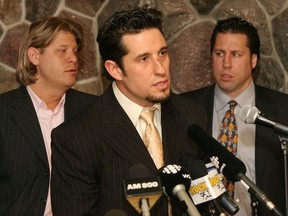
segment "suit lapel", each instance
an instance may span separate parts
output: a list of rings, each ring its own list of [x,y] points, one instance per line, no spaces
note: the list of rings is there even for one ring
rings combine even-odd
[[[212,134],[213,120],[214,100],[215,84],[207,88],[205,93],[201,98],[202,102],[206,108],[208,115],[208,129],[207,127],[209,134],[213,135]]]
[[[180,139],[179,133],[175,132],[179,130],[179,126],[181,125],[182,118],[181,120],[181,114],[178,110],[173,104],[171,100],[168,101],[162,104],[161,110],[162,132],[162,137],[164,156],[164,160],[165,164],[168,164],[175,163],[179,160],[178,155],[180,155],[181,149],[183,149],[182,145],[185,144]]]
[[[41,130],[39,123],[33,104],[27,91],[25,87],[20,87],[18,91],[15,92],[15,99],[12,103],[12,118],[20,131],[25,137],[27,141],[31,146],[39,157],[40,157],[44,164],[48,167],[48,161],[43,138]]]
[[[256,132],[255,149],[256,177],[259,177],[258,178],[262,176],[261,173],[263,173],[265,168],[265,166],[263,166],[262,161],[266,161],[269,155],[269,149],[271,148],[270,145],[274,143],[270,142],[267,142],[267,140],[271,140],[271,130],[270,128],[266,128],[262,126],[256,125]],[[273,105],[269,106],[268,107],[266,102],[265,104],[265,100],[267,97],[267,95],[262,95],[262,93],[256,85],[255,84],[256,98],[256,106],[260,111],[269,116],[277,116],[277,110],[273,108]]]
[[[114,95],[112,88],[111,87],[102,95],[102,117],[101,121],[102,129],[103,136],[109,146],[122,157],[124,158],[132,164],[136,164],[139,163],[144,165],[150,170],[156,170],[154,163],[147,150],[144,144],[135,127],[128,116],[122,108]]]
[[[203,104],[206,110],[207,114],[208,123],[207,128],[207,132],[212,135],[213,119],[214,104],[214,100],[215,84],[209,86],[199,90],[196,90],[196,96],[198,97],[193,96],[193,94],[192,93],[192,98],[199,103]],[[187,96],[188,96],[189,99],[189,93]],[[199,91],[201,92],[198,92]]]
[[[81,111],[82,106],[81,101],[79,99],[77,94],[75,94],[75,90],[71,89],[69,89],[66,93],[65,103],[64,107],[65,111],[65,122],[68,118],[69,119],[79,112],[80,109]]]

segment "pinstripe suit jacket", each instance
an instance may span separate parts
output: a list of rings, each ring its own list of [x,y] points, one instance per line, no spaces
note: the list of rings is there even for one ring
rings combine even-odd
[[[79,115],[52,131],[52,177],[51,184],[52,208],[55,216],[60,215],[78,216],[83,215],[103,215],[110,209],[123,209],[128,216],[139,215],[127,201],[124,196],[123,189],[122,180],[127,178],[127,173],[130,167],[135,164],[144,164],[153,176],[157,174],[157,170],[146,148],[135,127],[116,99],[111,86],[95,103]],[[177,163],[183,154],[189,152],[196,155],[198,148],[188,136],[187,129],[192,123],[196,123],[204,127],[206,120],[206,115],[200,105],[192,103],[188,100],[177,95],[172,95],[170,100],[162,104],[161,118],[162,124],[162,132],[165,164]],[[163,216],[167,215],[167,198],[163,195],[151,210],[151,215],[156,216]],[[179,203],[173,200],[172,203],[174,215],[181,215],[184,211]]]
[[[49,178],[50,176],[47,156],[40,126],[30,97],[25,87],[21,86],[19,88],[0,95],[0,215],[17,216],[35,215],[39,216],[44,214],[46,199],[48,194]],[[71,89],[66,93],[65,112],[65,120],[69,118],[79,111],[96,97],[88,94],[79,92]]]
[[[281,145],[277,134],[273,132],[273,130],[256,124],[255,156],[256,180],[256,184],[268,197],[281,211],[285,216],[285,205],[284,164],[283,153],[281,149]],[[278,121],[288,125],[288,95],[270,89],[255,85],[256,107],[262,112]],[[213,106],[214,108],[214,94],[215,84],[204,88],[182,94],[195,101],[198,101],[206,106],[208,114],[208,130],[212,135]],[[261,216],[266,216],[270,215],[265,206],[260,204],[258,215]]]

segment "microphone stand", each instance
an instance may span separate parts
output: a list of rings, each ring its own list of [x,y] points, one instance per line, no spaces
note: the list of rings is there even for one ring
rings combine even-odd
[[[281,144],[281,149],[283,150],[284,162],[284,167],[285,183],[285,203],[286,209],[288,205],[288,151],[287,153],[288,147],[288,137],[279,135],[279,137]],[[288,216],[288,210],[287,208],[286,211],[286,216]]]
[[[257,200],[254,196],[251,195],[250,199],[251,198],[252,215],[253,216],[258,216],[258,206],[259,204]]]

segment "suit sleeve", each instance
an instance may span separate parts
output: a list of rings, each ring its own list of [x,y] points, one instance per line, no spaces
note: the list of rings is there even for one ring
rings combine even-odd
[[[79,142],[79,139],[83,138],[81,131],[77,132],[72,129],[68,130],[69,133],[63,131],[62,127],[53,130],[52,135],[52,165],[51,188],[51,198],[53,214],[57,216],[67,215],[71,216],[88,215],[96,215],[98,198],[98,182],[95,182],[95,175],[93,167],[89,162],[91,162],[90,158],[92,154],[93,150],[83,143]]]

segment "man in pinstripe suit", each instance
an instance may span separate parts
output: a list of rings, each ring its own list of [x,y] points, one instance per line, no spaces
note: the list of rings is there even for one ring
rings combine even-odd
[[[19,52],[19,58],[17,70],[17,78],[21,85],[19,88],[0,95],[0,215],[11,216],[28,216],[52,215],[49,188],[51,163],[50,156],[51,152],[50,143],[51,140],[50,135],[52,129],[78,112],[91,102],[97,96],[95,96],[69,89],[75,84],[76,80],[78,64],[77,54],[81,49],[83,41],[83,37],[82,26],[67,19],[54,17],[36,21],[30,25],[23,37]]]
[[[71,216],[90,215],[104,215],[109,209],[122,209],[128,216],[139,215],[128,202],[124,196],[122,180],[126,179],[130,167],[135,164],[143,164],[153,176],[157,175],[157,169],[149,153],[142,140],[143,134],[139,117],[143,109],[154,106],[158,108],[155,112],[154,121],[162,139],[165,165],[178,162],[183,153],[190,153],[196,156],[200,149],[189,137],[187,131],[188,126],[194,123],[205,127],[206,114],[202,112],[202,107],[178,95],[170,93],[170,79],[168,47],[161,30],[162,20],[162,15],[159,11],[146,7],[118,12],[106,21],[104,25],[100,28],[97,40],[106,71],[106,75],[113,80],[112,84],[103,95],[96,99],[95,103],[83,112],[52,131],[52,176],[51,185],[52,207],[54,215],[67,215]],[[168,215],[168,198],[163,194],[150,211],[152,216],[162,216]],[[171,202],[173,215],[186,215],[182,203],[173,198]]]

